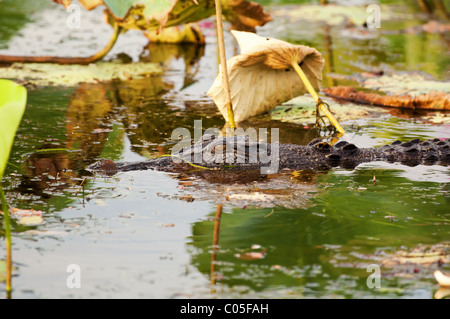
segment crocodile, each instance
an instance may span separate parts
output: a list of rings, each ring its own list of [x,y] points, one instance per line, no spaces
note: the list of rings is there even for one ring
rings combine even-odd
[[[396,141],[388,145],[374,148],[360,148],[353,144],[346,141],[340,141],[332,145],[318,138],[314,139],[307,145],[257,142],[253,141],[247,136],[225,136],[205,135],[196,143],[171,154],[140,162],[115,162],[106,159],[102,159],[87,167],[88,171],[98,174],[114,175],[119,172],[150,169],[169,172],[177,172],[196,169],[247,171],[259,169],[262,174],[270,174],[286,170],[329,170],[335,167],[352,169],[362,163],[378,161],[393,163],[397,162],[408,166],[427,165],[437,165],[448,166],[450,162],[450,138],[425,140],[415,139],[406,142]]]

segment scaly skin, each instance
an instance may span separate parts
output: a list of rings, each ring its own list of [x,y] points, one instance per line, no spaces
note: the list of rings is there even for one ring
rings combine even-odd
[[[397,162],[410,166],[422,165],[439,165],[448,166],[450,162],[450,139],[435,139],[424,141],[417,139],[402,143],[398,141],[391,144],[376,148],[359,148],[354,145],[344,141],[339,142],[333,146],[316,138],[306,146],[290,144],[270,144],[259,142],[252,142],[246,137],[216,137],[212,135],[205,135],[199,142],[176,153],[172,156],[162,157],[141,162],[129,163],[125,162],[117,163],[107,160],[102,160],[89,166],[87,170],[97,173],[104,173],[111,175],[121,171],[154,169],[164,171],[185,171],[193,168],[189,163],[206,168],[217,169],[251,170],[267,167],[277,159],[276,171],[285,169],[296,170],[327,170],[333,167],[354,168],[358,165],[365,162],[384,161],[392,163]],[[258,155],[268,154],[266,161]]]

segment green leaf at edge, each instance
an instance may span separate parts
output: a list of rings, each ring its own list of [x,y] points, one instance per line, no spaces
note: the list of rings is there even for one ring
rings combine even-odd
[[[27,96],[27,92],[25,88],[10,80],[0,79],[0,180],[2,178],[9,156],[15,135],[25,110]]]

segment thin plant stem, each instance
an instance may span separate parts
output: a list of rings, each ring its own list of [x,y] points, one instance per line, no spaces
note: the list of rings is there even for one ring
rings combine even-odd
[[[4,225],[5,229],[6,251],[6,290],[7,296],[11,296],[12,286],[12,260],[11,237],[11,229],[10,224],[9,209],[7,204],[6,199],[2,186],[0,184],[0,195],[1,205],[3,213]]]
[[[105,47],[93,55],[88,57],[68,57],[46,56],[18,56],[0,55],[0,63],[16,63],[14,62],[23,63],[46,63],[69,64],[90,64],[102,59],[114,46],[122,29],[116,22],[114,25],[114,30],[113,34],[108,43]]]
[[[230,125],[230,128],[235,129],[235,125],[231,94],[229,83],[227,66],[226,59],[225,47],[223,31],[222,10],[221,4],[220,0],[215,0],[216,11],[217,31],[218,42],[220,54],[220,59],[222,70],[222,81],[226,96],[226,104],[228,116],[228,121]]]
[[[318,95],[314,88],[309,81],[305,74],[301,68],[297,63],[293,62],[291,65],[297,73],[304,84],[306,88],[313,98],[320,109],[327,117],[335,128],[337,129],[339,133],[344,134],[345,134],[345,131],[339,123],[334,117],[325,105],[321,100]]]

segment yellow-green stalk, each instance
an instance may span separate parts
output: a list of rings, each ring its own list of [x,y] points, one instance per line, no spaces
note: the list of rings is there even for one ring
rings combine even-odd
[[[226,96],[226,100],[227,100],[226,104],[228,115],[228,119],[229,125],[232,130],[236,128],[234,119],[234,115],[233,111],[231,94],[229,84],[228,73],[227,68],[225,48],[224,37],[223,32],[222,11],[221,4],[220,0],[215,0],[216,11],[217,31],[218,42],[220,55],[220,59],[222,70],[222,80]]]
[[[297,63],[293,62],[291,65],[297,73],[304,84],[306,88],[311,95],[322,112],[325,114],[332,124],[341,134],[345,134],[345,131],[339,123],[333,116],[326,106],[324,104],[319,97],[317,93],[309,81],[305,74],[301,68]]]

